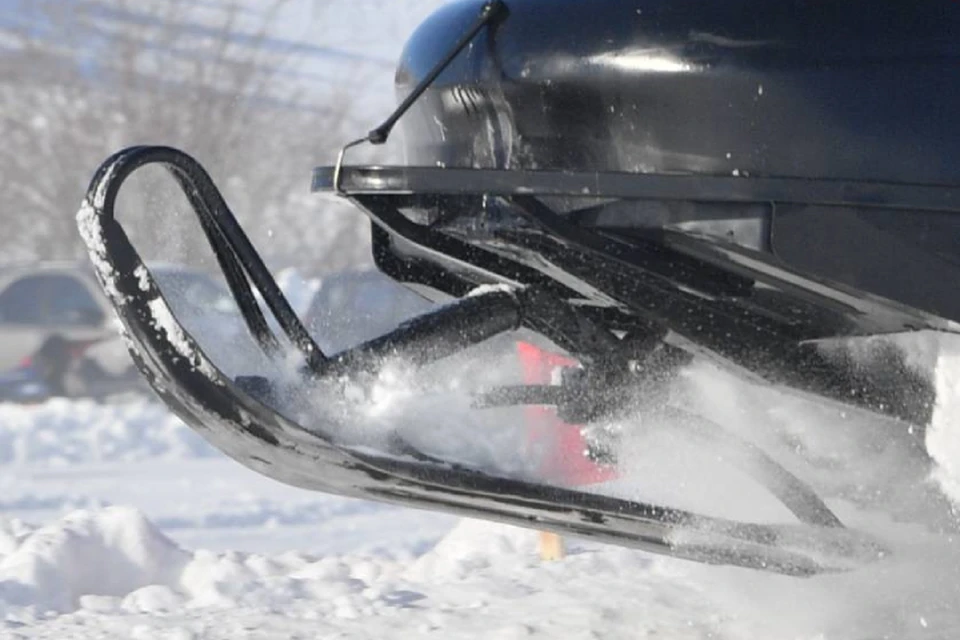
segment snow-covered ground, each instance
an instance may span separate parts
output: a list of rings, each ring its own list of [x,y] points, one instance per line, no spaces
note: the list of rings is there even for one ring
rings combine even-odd
[[[916,526],[894,523],[879,513],[840,512],[880,530],[894,529],[901,543],[899,557],[852,573],[800,579],[695,564],[577,540],[568,541],[571,553],[559,562],[540,562],[536,550],[536,533],[495,524],[301,491],[269,481],[224,458],[156,404],[139,402],[108,406],[59,400],[32,407],[0,406],[0,638],[223,638],[424,637],[493,638],[550,637],[577,638],[960,638],[960,542],[948,537],[934,538]],[[702,368],[692,378],[712,388],[718,414],[747,410],[743,394],[732,394],[729,380]],[[957,436],[949,425],[951,393],[944,393],[930,436],[938,453],[949,458]],[[937,377],[949,392],[955,376],[941,368],[960,367],[948,352]],[[796,404],[769,408],[801,421]],[[937,480],[950,486],[953,468],[941,464]],[[677,468],[679,483],[697,481],[690,469]]]

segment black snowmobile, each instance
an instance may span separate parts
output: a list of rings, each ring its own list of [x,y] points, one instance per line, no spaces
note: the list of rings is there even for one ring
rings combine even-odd
[[[122,319],[136,363],[162,399],[183,419],[229,455],[262,474],[299,487],[479,517],[581,536],[695,560],[802,575],[846,569],[887,556],[882,544],[845,526],[810,483],[758,447],[701,418],[684,427],[734,459],[793,514],[794,523],[745,522],[558,485],[438,458],[396,434],[379,450],[340,441],[352,425],[289,398],[321,387],[330,393],[373,380],[385,359],[423,368],[520,327],[541,336],[577,360],[555,383],[477,389],[474,410],[521,405],[553,405],[566,422],[589,426],[612,421],[642,403],[652,412],[675,417],[683,412],[656,400],[677,370],[703,356],[771,387],[820,399],[912,432],[928,422],[933,399],[929,383],[893,351],[865,366],[822,345],[903,332],[960,330],[960,119],[960,4],[939,2],[853,3],[655,0],[459,0],[435,13],[409,41],[396,74],[400,106],[383,125],[345,147],[334,164],[313,171],[313,189],[348,198],[370,218],[373,255],[380,271],[422,293],[448,302],[379,338],[338,354],[324,354],[303,326],[204,169],[179,149],[146,146],[123,149],[99,167],[77,219],[101,281]],[[228,377],[179,324],[113,211],[119,188],[131,173],[149,163],[169,168],[194,209],[250,331],[269,361],[286,362],[291,347],[303,358],[292,378],[279,366]],[[405,166],[353,166],[347,160],[351,147],[384,143],[397,123],[404,129]],[[584,455],[604,456],[603,432]],[[283,331],[272,331],[254,289]]]

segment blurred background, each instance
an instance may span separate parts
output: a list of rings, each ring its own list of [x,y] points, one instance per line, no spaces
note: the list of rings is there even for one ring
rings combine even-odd
[[[308,192],[311,167],[331,163],[339,146],[375,125],[393,106],[393,72],[404,43],[413,30],[441,1],[427,0],[4,0],[0,5],[0,197],[2,262],[42,259],[75,259],[82,255],[73,217],[93,170],[109,153],[129,144],[158,143],[181,147],[205,165],[252,236],[272,240],[261,248],[274,262],[316,273],[369,262],[363,217],[322,205]]]
[[[0,293],[0,401],[37,401],[53,396],[105,399],[142,386],[118,337],[113,313],[93,278],[74,217],[95,168],[114,151],[135,144],[163,144],[181,148],[204,164],[258,249],[325,348],[337,349],[378,334],[425,305],[371,268],[368,219],[350,204],[309,192],[312,167],[332,164],[340,147],[378,124],[394,107],[393,74],[405,41],[442,0],[0,0]],[[208,246],[179,190],[163,170],[147,167],[125,185],[117,208],[135,243],[156,271],[182,322],[198,333],[230,338],[243,332]],[[401,159],[396,140],[381,148],[357,149],[351,160],[393,162]]]

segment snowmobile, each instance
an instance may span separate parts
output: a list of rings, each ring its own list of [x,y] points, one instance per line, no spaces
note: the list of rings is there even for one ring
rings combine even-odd
[[[902,425],[924,426],[933,405],[929,384],[893,354],[864,367],[821,347],[828,342],[917,331],[960,332],[960,243],[960,165],[958,5],[932,2],[856,3],[612,0],[458,0],[435,12],[409,40],[396,73],[399,107],[382,125],[344,147],[332,165],[313,170],[312,189],[347,199],[370,218],[373,257],[379,271],[443,304],[384,335],[337,354],[324,353],[301,322],[206,171],[186,152],[156,145],[127,148],[107,159],[95,174],[77,219],[100,280],[122,320],[133,358],[160,398],[188,424],[246,467],[298,487],[512,523],[694,560],[804,576],[843,570],[888,557],[881,541],[845,525],[812,485],[755,444],[700,418],[683,427],[736,461],[790,512],[794,523],[748,522],[496,472],[430,454],[397,434],[379,449],[343,443],[352,426],[327,408],[289,402],[289,396],[326,388],[336,404],[352,385],[372,384],[388,358],[425,368],[521,327],[549,341],[574,361],[552,383],[504,385],[475,392],[472,410],[551,405],[567,424],[597,425],[646,402],[652,412],[674,416],[684,411],[658,402],[663,386],[693,358],[706,358],[761,384]],[[137,168],[153,164],[167,167],[192,205],[251,334],[275,368],[228,376],[180,324],[113,211],[120,186]],[[401,166],[355,166],[346,161],[356,145],[384,143],[400,124],[407,161]],[[583,455],[603,455],[603,437]],[[261,301],[283,332],[272,330]],[[289,376],[290,349],[300,358]]]

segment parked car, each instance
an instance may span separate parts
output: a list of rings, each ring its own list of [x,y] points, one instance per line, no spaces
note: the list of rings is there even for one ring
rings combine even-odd
[[[144,388],[119,334],[119,327],[112,307],[106,299],[91,270],[81,263],[41,262],[0,269],[0,373],[0,399],[35,398],[44,396],[103,397],[124,391]],[[176,315],[184,324],[200,333],[217,334],[219,338],[230,339],[233,332],[242,330],[232,299],[227,290],[205,274],[177,265],[150,265]]]

